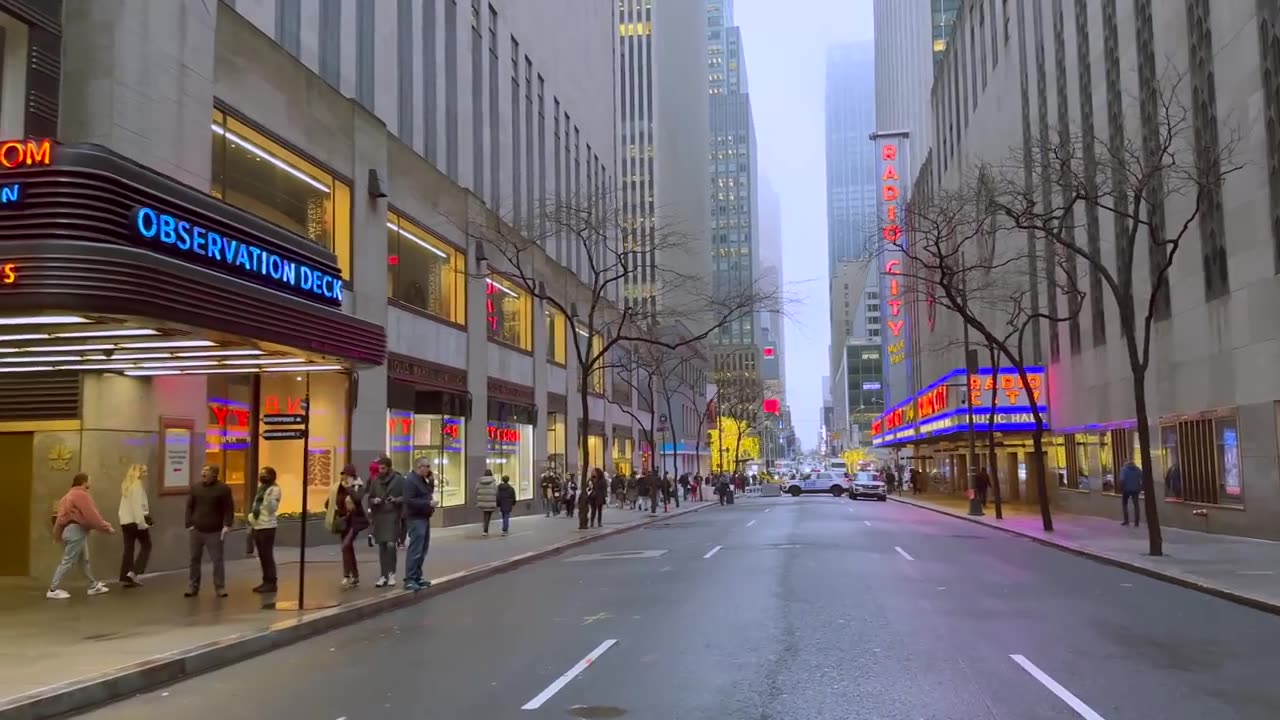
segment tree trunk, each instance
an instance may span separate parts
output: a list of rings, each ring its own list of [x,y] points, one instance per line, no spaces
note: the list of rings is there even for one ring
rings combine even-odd
[[[1032,433],[1033,448],[1032,471],[1036,477],[1037,489],[1043,528],[1046,532],[1052,532],[1054,528],[1051,515],[1047,491],[1047,473],[1043,445],[1044,430],[1041,422],[1038,426]]]
[[[989,474],[993,489],[995,516],[997,520],[1003,519],[1003,505],[995,442],[995,433],[994,428],[996,407],[998,403],[998,392],[992,392],[993,403],[988,417],[987,440],[987,463],[989,467]],[[998,359],[995,349],[990,347],[990,365],[994,372],[998,372],[999,367],[997,363]]]
[[[587,477],[590,470],[589,443],[589,398],[584,374],[583,383],[580,390],[581,416],[579,432],[580,449],[579,487],[583,478]]]
[[[1151,447],[1150,428],[1145,389],[1145,370],[1131,368],[1135,384],[1135,405],[1137,420],[1137,426],[1143,475],[1144,508],[1146,512],[1149,544],[1149,555],[1154,556],[1162,556],[1162,535],[1158,513],[1158,504],[1155,491]]]

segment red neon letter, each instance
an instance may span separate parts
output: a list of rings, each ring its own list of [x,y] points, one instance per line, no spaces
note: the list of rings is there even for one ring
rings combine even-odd
[[[895,337],[899,336],[905,323],[905,320],[888,320],[887,324]]]
[[[882,149],[882,159],[886,161],[896,161],[896,144],[885,144]]]
[[[889,299],[887,303],[891,310],[891,315],[896,316],[900,314],[901,307],[903,303],[901,300],[893,299]]]
[[[883,198],[885,202],[894,202],[898,200],[899,195],[897,186],[892,185],[885,185],[883,188]]]
[[[12,284],[16,282],[17,274],[17,266],[11,263],[0,266],[0,283],[5,284]]]
[[[901,239],[902,233],[901,226],[897,224],[892,224],[884,226],[882,233],[886,241],[890,243],[896,243]]]
[[[886,165],[881,180],[886,182],[892,180],[896,181],[900,179],[893,165]]]
[[[886,262],[885,267],[885,274],[900,274],[900,271],[896,268],[901,264],[901,260],[895,258]]]

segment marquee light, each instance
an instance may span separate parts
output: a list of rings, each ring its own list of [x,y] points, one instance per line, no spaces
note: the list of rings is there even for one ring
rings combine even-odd
[[[0,142],[0,167],[11,169],[33,167],[44,167],[52,164],[51,152],[52,144],[51,139],[29,139],[27,140],[10,140]]]

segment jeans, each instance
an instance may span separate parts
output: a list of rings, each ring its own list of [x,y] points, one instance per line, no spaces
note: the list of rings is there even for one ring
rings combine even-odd
[[[509,529],[511,512],[507,510],[500,511],[502,523],[502,532],[505,533],[509,532]]]
[[[1140,492],[1129,492],[1127,491],[1122,493],[1122,506],[1123,520],[1126,525],[1129,521],[1128,509],[1129,501],[1132,499],[1134,514],[1134,525],[1140,525],[1139,497]]]
[[[359,568],[355,551],[355,541],[360,531],[349,525],[342,537],[341,549],[344,577],[359,578]]]
[[[603,504],[599,504],[593,503],[590,507],[589,525],[602,526]]]
[[[986,506],[988,498],[988,487],[981,487],[976,489],[976,496],[982,506]]]
[[[551,516],[553,512],[558,513],[557,501],[551,497],[543,497],[543,508],[547,517]]]
[[[405,584],[420,584],[424,582],[423,569],[429,543],[429,519],[416,517],[406,520],[408,539],[405,568]]]
[[[62,538],[64,545],[64,553],[55,571],[48,589],[56,591],[67,572],[74,566],[78,564],[92,587],[98,582],[91,569],[88,542],[89,533],[78,525],[73,524],[67,526],[62,533]]]
[[[484,534],[488,534],[493,513],[493,510],[484,510],[482,513],[482,531]]]
[[[274,557],[274,547],[276,532],[276,528],[253,529],[253,538],[255,551],[259,559],[261,569],[263,585],[272,586],[277,585],[277,569]]]
[[[214,583],[217,590],[223,590],[226,586],[224,558],[224,542],[221,531],[202,532],[192,528],[188,530],[189,540],[189,587],[193,590],[198,590],[201,583],[203,554],[207,548],[213,568]]]
[[[123,551],[120,575],[120,580],[125,581],[132,574],[141,575],[146,572],[152,545],[149,530],[145,528],[140,529],[137,523],[129,523],[121,525],[123,540]],[[140,547],[135,556],[135,543]]]

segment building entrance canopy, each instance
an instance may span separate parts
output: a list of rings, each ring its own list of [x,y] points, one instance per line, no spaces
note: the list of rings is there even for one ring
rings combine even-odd
[[[997,431],[1026,431],[1035,429],[1035,412],[1039,412],[1047,429],[1049,422],[1047,373],[1043,367],[1027,367],[1028,380],[1025,384],[1014,367],[979,368],[971,377],[965,369],[956,369],[939,378],[919,392],[888,411],[872,423],[873,446],[889,446],[968,430],[971,411],[975,429],[985,431],[995,419],[993,429]]]

